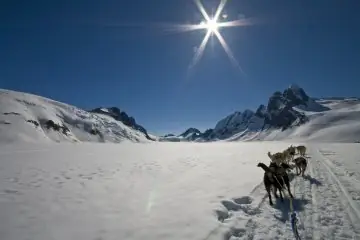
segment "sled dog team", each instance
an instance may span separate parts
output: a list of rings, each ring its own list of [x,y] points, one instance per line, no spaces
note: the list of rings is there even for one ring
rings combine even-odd
[[[302,145],[298,146],[292,146],[292,145],[282,152],[272,154],[268,151],[268,155],[271,160],[270,166],[268,166],[261,162],[256,166],[261,167],[265,171],[263,180],[266,190],[268,194],[269,200],[270,205],[273,205],[271,194],[272,189],[276,198],[278,198],[277,191],[278,189],[280,194],[280,199],[283,201],[282,191],[286,189],[284,188],[286,187],[290,197],[293,198],[290,188],[290,181],[288,176],[287,171],[295,167],[296,169],[296,174],[304,176],[305,171],[307,166],[307,161],[305,157],[306,151],[306,147]],[[289,165],[291,161],[294,165]],[[295,157],[297,153],[300,156]]]

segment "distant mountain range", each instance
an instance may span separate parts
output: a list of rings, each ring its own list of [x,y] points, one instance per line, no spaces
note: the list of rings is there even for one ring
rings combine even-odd
[[[322,126],[327,128],[335,124],[333,120],[329,121],[325,120],[324,116],[328,116],[337,115],[339,120],[345,120],[349,114],[356,115],[356,120],[360,120],[360,113],[358,107],[360,107],[360,102],[358,98],[342,98],[336,97],[324,99],[317,99],[309,97],[303,89],[297,85],[293,84],[283,91],[275,91],[269,98],[267,105],[260,105],[255,111],[247,109],[241,112],[237,111],[227,116],[219,121],[214,128],[209,129],[202,133],[197,128],[190,128],[178,136],[162,136],[159,141],[195,141],[202,142],[223,140],[227,141],[272,140],[276,140],[293,139],[302,140],[309,139],[311,135],[303,126],[312,127],[312,121],[321,116],[325,121]],[[342,137],[341,141],[355,141],[360,138],[351,134],[347,137]],[[336,136],[329,136],[325,139],[314,137],[317,141],[338,141]],[[339,105],[348,103],[341,113],[332,106]],[[360,132],[360,124],[352,122],[355,128],[354,132]],[[297,132],[294,136],[294,131],[301,126],[305,133]],[[322,128],[317,128],[313,128],[313,133],[318,133]],[[353,108],[351,110],[347,109],[350,104]]]
[[[214,127],[203,132],[193,127],[189,128],[179,135],[169,134],[159,137],[152,135],[132,117],[125,112],[116,107],[101,107],[88,111],[63,103],[31,94],[7,90],[0,90],[0,143],[53,141],[58,142],[112,142],[117,143],[126,141],[137,142],[169,141],[174,142],[186,141],[191,142],[232,141],[281,140],[343,142],[360,142],[360,98],[350,97],[311,98],[300,86],[291,85],[283,91],[274,92],[270,97],[266,105],[261,105],[255,110],[237,111],[225,117],[217,122]]]

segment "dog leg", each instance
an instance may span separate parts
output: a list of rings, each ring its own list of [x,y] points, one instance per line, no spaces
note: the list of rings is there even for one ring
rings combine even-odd
[[[270,205],[273,205],[271,194],[271,190],[269,186],[268,188],[266,185],[266,190],[268,194],[269,202]]]
[[[303,167],[302,170],[302,175],[304,178],[305,168],[306,167]]]
[[[275,198],[279,198],[279,196],[277,194],[277,187],[276,189],[274,186],[273,191]]]
[[[293,198],[293,196],[290,189],[290,184],[288,181],[286,184],[288,191],[290,197]]]
[[[284,201],[282,193],[282,192],[279,188],[281,202],[283,202]]]

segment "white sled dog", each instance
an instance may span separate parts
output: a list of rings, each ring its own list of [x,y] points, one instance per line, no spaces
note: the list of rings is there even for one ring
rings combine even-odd
[[[298,146],[296,148],[298,152],[300,155],[301,156],[305,156],[306,152],[306,147],[302,145]]]
[[[286,154],[284,152],[280,152],[272,154],[270,153],[272,152],[268,152],[268,155],[272,162],[275,162],[279,167],[281,164],[282,163],[286,163]]]

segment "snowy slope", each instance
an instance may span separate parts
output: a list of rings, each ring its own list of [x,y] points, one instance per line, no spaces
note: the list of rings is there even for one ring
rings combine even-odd
[[[308,96],[307,95],[302,88],[295,84],[291,84],[289,88],[285,90],[285,94],[289,99],[293,99],[300,100],[300,104],[296,107],[298,108],[309,112],[321,112],[329,110],[330,108],[313,99]],[[295,97],[291,97],[292,94]]]
[[[148,141],[142,132],[137,131],[110,117],[102,114],[89,113],[76,107],[31,94],[5,90],[0,89],[0,143],[29,142],[63,142],[80,142],[84,141],[97,142],[120,142],[126,140],[136,142],[146,142]],[[49,126],[49,119],[61,130]]]
[[[300,124],[296,121],[288,128],[284,130],[280,128],[268,127],[264,124],[264,119],[258,116],[249,110],[242,112],[236,112],[229,115],[217,123],[214,129],[210,129],[212,136],[209,140],[200,137],[194,140],[199,142],[214,141],[257,141],[261,140],[270,141],[293,141],[332,142],[360,142],[360,99],[356,98],[325,98],[313,100],[309,98],[303,101],[308,105],[299,105],[292,108],[296,111],[307,117],[307,122]],[[177,142],[190,140],[173,136],[172,137],[162,138],[161,141],[170,141]],[[221,140],[217,137],[222,136]],[[264,106],[261,110],[264,112]],[[293,88],[291,89],[296,92]]]
[[[285,148],[290,144],[278,142],[248,143],[199,143],[109,144],[49,144],[0,146],[0,235],[2,240],[54,240],[73,239],[82,240],[97,239],[116,240],[120,239],[139,240],[161,240],[206,239],[210,240],[261,239],[294,239],[289,220],[289,201],[286,193],[284,202],[277,201],[274,206],[270,206],[262,181],[264,171],[256,166],[258,162],[270,163],[266,151],[276,152]],[[294,196],[294,207],[300,219],[298,227],[302,239],[360,239],[360,173],[358,144],[308,144],[309,167],[304,178],[295,176],[290,185]]]
[[[294,84],[282,91],[276,91],[270,96],[266,105],[260,105],[256,111],[248,110],[235,112],[218,121],[213,128],[209,129],[202,133],[197,133],[196,137],[188,138],[174,136],[161,138],[160,141],[171,141],[175,142],[186,141],[204,142],[221,141],[243,141],[266,140],[284,140],[307,141],[336,142],[356,142],[360,141],[360,101],[358,98],[347,98],[343,97],[314,99],[305,93],[304,89]]]
[[[360,100],[356,99],[332,100],[323,99],[317,101],[331,110],[320,112],[302,111],[309,118],[308,122],[300,126],[291,128],[284,131],[271,129],[260,132],[259,133],[249,132],[249,135],[244,134],[241,138],[236,135],[229,139],[229,141],[236,140],[289,140],[302,141],[325,142],[356,142],[360,141]]]

